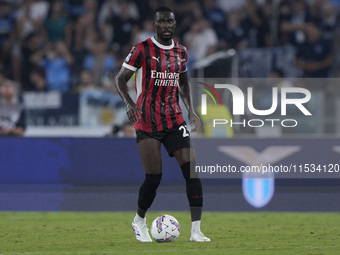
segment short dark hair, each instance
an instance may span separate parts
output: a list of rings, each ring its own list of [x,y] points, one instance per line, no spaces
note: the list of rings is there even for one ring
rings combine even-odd
[[[278,75],[279,77],[284,78],[284,73],[282,69],[278,68],[273,68],[271,72],[272,73],[274,73]]]
[[[44,79],[46,78],[45,75],[45,69],[38,65],[34,65],[36,66],[33,66],[31,73],[31,74],[35,74],[40,76],[44,78]]]
[[[154,21],[156,17],[156,13],[161,12],[169,12],[175,14],[173,10],[170,8],[166,6],[161,6],[157,8],[154,13]]]

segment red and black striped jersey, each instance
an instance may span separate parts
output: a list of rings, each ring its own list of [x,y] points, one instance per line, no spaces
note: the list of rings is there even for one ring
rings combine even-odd
[[[142,130],[150,133],[154,133],[160,131],[164,131],[175,128],[184,122],[181,109],[179,103],[179,77],[181,73],[187,71],[186,64],[188,57],[186,48],[177,42],[173,40],[171,45],[167,46],[161,44],[153,37],[133,46],[129,54],[123,63],[123,67],[136,72],[135,86],[137,95],[137,100],[136,104],[142,109],[142,115],[139,123],[135,123],[135,129]]]

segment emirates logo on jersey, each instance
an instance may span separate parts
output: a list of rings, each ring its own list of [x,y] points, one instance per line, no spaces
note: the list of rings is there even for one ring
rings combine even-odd
[[[154,84],[156,86],[178,86],[179,84],[178,79],[179,81],[179,73],[169,72],[158,72],[154,70],[151,70],[151,78],[153,78],[155,79]]]

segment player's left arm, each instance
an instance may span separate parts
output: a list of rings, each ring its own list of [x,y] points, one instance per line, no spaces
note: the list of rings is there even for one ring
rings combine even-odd
[[[195,126],[191,130],[191,132],[194,132],[200,129],[201,125],[201,123],[200,119],[195,112],[193,107],[189,81],[188,76],[188,72],[182,72],[179,77],[179,85],[180,89],[179,92],[182,99],[188,111],[189,115],[190,124],[194,124]]]

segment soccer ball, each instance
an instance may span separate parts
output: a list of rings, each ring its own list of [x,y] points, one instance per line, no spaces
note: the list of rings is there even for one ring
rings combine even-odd
[[[151,234],[153,238],[154,238],[156,242],[173,242],[179,237],[180,233],[180,227],[179,223],[173,216],[167,215],[161,215],[156,218],[152,223],[151,228]]]

